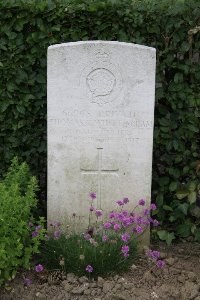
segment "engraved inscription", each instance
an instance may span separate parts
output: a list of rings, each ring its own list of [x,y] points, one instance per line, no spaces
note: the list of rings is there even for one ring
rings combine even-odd
[[[67,117],[71,117],[80,118],[78,117],[87,118],[93,116],[94,114],[101,118],[102,117],[113,117],[120,118],[118,117],[132,118],[136,118],[136,112],[132,111],[111,110],[103,110],[95,111],[89,110],[91,111],[86,110],[82,110],[71,108],[72,109],[64,110],[63,109],[63,114],[67,116]]]
[[[97,175],[98,186],[97,197],[97,207],[100,208],[101,208],[101,190],[102,184],[101,179],[103,174],[108,174],[108,173],[112,175],[118,176],[117,172],[119,171],[119,168],[108,168],[104,169],[102,166],[102,154],[103,148],[99,147],[98,149],[97,147],[98,153],[98,167],[93,169],[85,168],[81,167],[80,169],[82,174],[89,175]]]
[[[98,141],[102,143],[107,142],[119,142],[119,137],[115,136],[101,137],[102,136],[97,137],[93,136],[73,135],[69,135],[65,136],[62,136],[61,138],[62,142],[80,142],[80,140],[84,143],[92,142],[96,142]],[[125,137],[122,136],[120,140],[121,141],[123,140],[124,142],[129,143],[138,143],[140,139],[141,138]]]
[[[76,119],[65,118],[61,119],[50,119],[49,122],[53,125],[63,126],[70,127],[72,126],[85,127],[93,128],[94,126],[97,128],[103,129],[103,128],[107,129],[112,128],[118,128],[143,129],[151,129],[153,126],[153,121],[151,120],[130,120],[110,119]]]
[[[141,132],[144,138],[148,138],[148,133],[153,127],[153,120],[145,119],[142,112],[127,111],[107,110],[101,110],[95,113],[93,110],[73,110],[71,111],[63,111],[63,118],[49,118],[49,126],[55,130],[59,130],[61,138],[63,142],[68,140],[75,141],[89,142],[101,139],[104,143],[105,141],[112,142],[123,141],[127,143],[134,143],[138,142],[141,137]]]

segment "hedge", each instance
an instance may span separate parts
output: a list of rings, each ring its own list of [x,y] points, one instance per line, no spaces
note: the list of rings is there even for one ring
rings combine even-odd
[[[199,62],[200,32],[200,0],[182,1],[166,0],[162,1],[150,0],[134,1],[128,0],[109,0],[43,1],[20,1],[2,0],[0,4],[0,139],[0,177],[5,172],[12,158],[16,155],[29,164],[34,174],[39,178],[41,190],[40,197],[41,208],[46,208],[46,153],[47,149],[46,130],[46,77],[47,47],[51,44],[82,40],[115,40],[140,44],[155,47],[157,52],[156,102],[155,113],[154,148],[152,198],[156,201],[159,208],[156,213],[163,224],[172,224],[171,230],[174,231],[174,224],[182,226],[178,235],[185,236],[188,229],[198,236],[198,226],[200,218],[200,211],[199,185],[199,175],[200,137],[199,133],[200,125],[200,66]],[[193,201],[187,200],[191,191],[193,195]],[[196,215],[191,215],[191,209],[195,209]],[[188,224],[186,231],[182,228]]]

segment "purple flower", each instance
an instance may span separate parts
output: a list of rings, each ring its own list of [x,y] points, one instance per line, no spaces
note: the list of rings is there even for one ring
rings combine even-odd
[[[130,218],[124,218],[123,222],[123,226],[126,227],[127,227],[132,224],[132,219]]]
[[[156,204],[152,203],[150,206],[151,211],[152,210],[156,210],[157,208]]]
[[[123,210],[122,212],[123,216],[127,217],[129,213],[128,212],[127,210]]]
[[[43,265],[39,264],[35,266],[35,271],[38,272],[42,272],[44,269]]]
[[[123,206],[124,204],[123,200],[119,200],[115,202],[120,206]]]
[[[38,236],[39,235],[38,231],[33,231],[32,234],[32,238],[34,238]]]
[[[135,217],[131,215],[129,218],[130,219],[130,223],[133,224],[135,221]]]
[[[113,221],[110,222],[113,226],[117,223],[115,221]]]
[[[150,221],[148,220],[144,220],[143,223],[145,225],[150,225]]]
[[[126,204],[130,201],[129,200],[126,196],[126,198],[123,198],[123,203]]]
[[[143,213],[145,217],[146,216],[150,214],[150,210],[148,209],[144,209]]]
[[[158,268],[162,268],[161,269],[165,267],[165,262],[162,260],[157,260],[156,264]]]
[[[35,227],[35,230],[38,231],[43,228],[41,227],[43,226],[39,225]]]
[[[149,222],[153,224],[154,221],[155,220],[150,217],[147,218]]]
[[[136,218],[136,223],[141,225],[142,223],[143,225],[143,220],[141,216],[140,216]]]
[[[136,226],[135,231],[139,234],[143,232],[143,228],[140,226]]]
[[[109,222],[105,222],[107,223],[103,223],[105,224],[103,225],[105,229],[108,229],[113,225]]]
[[[89,195],[89,196],[92,200],[96,199],[96,193],[95,192],[91,192]]]
[[[122,234],[121,237],[122,241],[127,242],[130,240],[130,234],[126,233]]]
[[[121,250],[123,254],[124,254],[129,252],[129,246],[125,245],[126,246],[122,246]]]
[[[155,250],[153,251],[152,252],[152,256],[157,259],[158,258],[160,257],[160,252]]]
[[[61,235],[61,231],[59,230],[58,230],[54,232],[54,237],[55,239],[59,239]]]
[[[84,239],[86,240],[90,240],[91,239],[91,235],[87,233],[84,234]]]
[[[97,217],[101,217],[103,213],[102,214],[102,210],[96,210],[95,213]]]
[[[119,221],[123,221],[124,219],[124,215],[122,213],[118,213],[117,218]]]
[[[158,251],[153,250],[155,251],[151,250],[149,250],[147,253],[148,256],[155,260],[157,260],[160,256],[160,252]]]
[[[102,238],[103,243],[104,242],[108,240],[108,236],[107,235],[103,235]]]
[[[144,199],[140,199],[138,203],[140,204],[138,205],[144,206],[145,204],[145,200]]]
[[[114,226],[114,230],[117,231],[118,231],[122,228],[121,227],[117,222]]]
[[[56,221],[52,221],[54,222],[49,222],[49,225],[55,227],[60,227],[61,223]]]
[[[123,255],[124,257],[128,257],[129,255],[129,253],[128,252],[124,252]]]
[[[90,273],[93,272],[93,267],[91,265],[87,265],[86,270],[86,271]]]
[[[92,206],[90,206],[90,210],[91,212],[94,211],[94,207]]]
[[[155,226],[155,227],[159,225],[159,220],[158,222],[155,218],[153,221],[153,226]]]
[[[24,285],[28,286],[32,284],[32,280],[28,278],[24,278]]]
[[[111,212],[110,211],[109,216],[110,219],[115,218],[116,215],[115,212]]]

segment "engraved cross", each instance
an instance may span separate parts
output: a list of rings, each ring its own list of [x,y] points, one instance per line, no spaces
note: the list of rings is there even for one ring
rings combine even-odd
[[[107,169],[109,168],[103,168],[102,165],[102,154],[103,148],[97,148],[98,154],[98,167],[93,169],[83,168],[81,168],[82,175],[83,174],[97,175],[98,186],[97,193],[97,207],[100,208],[101,208],[101,197],[102,181],[101,179],[103,174],[108,174],[108,173],[116,176],[118,171],[119,171],[119,168],[113,168]]]

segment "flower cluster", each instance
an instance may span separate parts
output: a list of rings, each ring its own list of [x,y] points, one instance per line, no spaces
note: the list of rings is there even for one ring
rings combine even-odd
[[[60,230],[61,223],[57,221],[53,221],[55,222],[49,222],[49,226],[50,226],[52,227],[54,231],[53,230],[53,235],[54,239],[59,239],[61,236],[61,228]],[[47,239],[50,237],[46,236]]]
[[[38,237],[41,230],[43,229],[41,225],[37,225],[36,227],[35,225],[34,231],[31,233],[32,237],[33,238]],[[29,227],[32,228],[34,225],[31,223],[29,223]]]
[[[32,280],[28,278],[24,278],[24,285],[27,286],[31,285],[32,284]]]
[[[142,234],[144,230],[148,225],[153,224],[155,227],[159,224],[157,220],[151,218],[150,215],[151,210],[155,210],[157,205],[153,204],[152,203],[149,209],[146,209],[146,208],[142,211],[142,215],[138,215],[137,213],[134,213],[134,211],[130,212],[121,208],[121,211],[114,211],[110,212],[108,216],[110,218],[103,224],[103,228],[106,230],[113,230],[116,232],[120,232],[121,230],[125,230],[125,232],[128,228],[130,232],[137,234]],[[119,200],[116,202],[118,206],[122,207],[129,202],[129,198],[124,198],[123,200]],[[121,235],[122,242],[123,241],[127,242],[131,238],[130,234],[125,233]],[[139,200],[138,205],[144,206],[145,205],[145,201],[146,200],[143,199]]]
[[[89,195],[92,200],[96,199],[96,193],[95,192],[91,192],[90,195]]]
[[[93,271],[93,267],[91,265],[87,265],[86,270],[88,273],[94,272]]]
[[[90,202],[89,209],[89,220],[88,229],[80,235],[70,231],[66,236],[62,235],[62,239],[60,239],[61,235],[61,224],[58,222],[50,222],[48,227],[52,227],[52,234],[55,245],[60,242],[62,246],[66,243],[73,245],[72,247],[60,247],[66,250],[59,255],[59,264],[64,270],[65,264],[74,260],[73,266],[78,262],[77,266],[78,270],[84,275],[86,271],[90,275],[91,273],[95,275],[112,271],[118,268],[122,268],[131,264],[135,254],[136,246],[135,241],[139,235],[143,234],[146,228],[152,224],[154,226],[158,226],[159,222],[151,217],[151,212],[156,210],[157,208],[154,203],[149,206],[147,206],[145,199],[140,199],[137,204],[136,207],[130,210],[130,202],[128,197],[126,197],[116,201],[117,209],[110,212],[104,216],[102,210],[95,205],[97,197],[96,192],[91,192],[89,195]],[[160,255],[158,251],[151,251],[148,252],[148,256],[155,262],[158,268],[164,268],[164,261],[160,259]],[[70,258],[71,252],[65,252],[73,247],[77,247],[77,256]],[[35,267],[35,272],[42,272],[44,268],[40,264]],[[37,225],[34,232],[38,232],[42,229]],[[73,213],[74,223],[76,218],[76,213]],[[50,234],[48,243],[51,245],[51,236]],[[140,207],[140,209],[135,209]]]
[[[43,271],[44,269],[43,265],[39,264],[35,266],[35,271],[38,273]]]
[[[107,221],[103,223],[103,229],[106,231],[112,230],[116,233],[124,230],[121,236],[121,240],[124,242],[128,242],[131,238],[131,234],[142,234],[146,226],[152,224],[155,226],[159,225],[158,221],[150,217],[151,210],[156,210],[156,206],[154,203],[150,205],[150,209],[144,208],[141,215],[134,213],[134,211],[130,212],[122,208],[130,201],[127,197],[115,202],[121,207],[121,211],[113,211],[109,213]],[[101,217],[103,214],[102,210],[97,209],[91,204],[90,211],[91,213],[94,212],[97,218]],[[146,203],[144,199],[140,199],[137,205],[144,206]],[[90,193],[90,197],[92,201],[96,198],[96,193]],[[108,241],[108,234],[102,236],[102,241]],[[90,237],[87,233],[83,236],[89,241]],[[129,229],[129,233],[125,232]]]
[[[159,224],[157,220],[150,218],[151,211],[158,209],[155,204],[151,204],[149,208],[143,208],[139,214],[134,212],[136,210],[129,211],[123,208],[128,202],[129,204],[129,200],[126,196],[125,198],[116,201],[116,203],[120,208],[120,210],[113,211],[108,214],[108,220],[101,223],[102,233],[102,239],[101,237],[102,242],[110,242],[112,245],[115,240],[111,239],[110,240],[110,236],[117,235],[123,243],[129,243],[130,240],[136,236],[143,233],[146,227],[151,224],[155,226]],[[97,219],[103,215],[102,210],[99,210],[94,207],[93,202],[96,197],[96,193],[90,193],[89,196],[92,202],[90,208],[90,214],[94,213]],[[89,231],[87,231],[84,235],[85,240],[89,240],[92,245],[97,246],[97,244]],[[121,252],[124,257],[129,257],[129,245],[125,245],[121,247]],[[142,206],[142,207],[146,205],[146,201],[144,199],[140,199],[137,206]]]
[[[146,253],[148,257],[152,259],[152,260],[156,262],[157,267],[162,269],[163,268],[165,267],[165,261],[161,259],[160,258],[160,252],[158,251],[149,249]]]
[[[122,206],[128,203],[129,201],[129,199],[128,198],[124,198],[121,200],[116,201],[116,203],[120,206]]]
[[[121,251],[122,252],[124,257],[128,257],[129,255],[129,246],[125,245],[126,246],[122,246]]]

